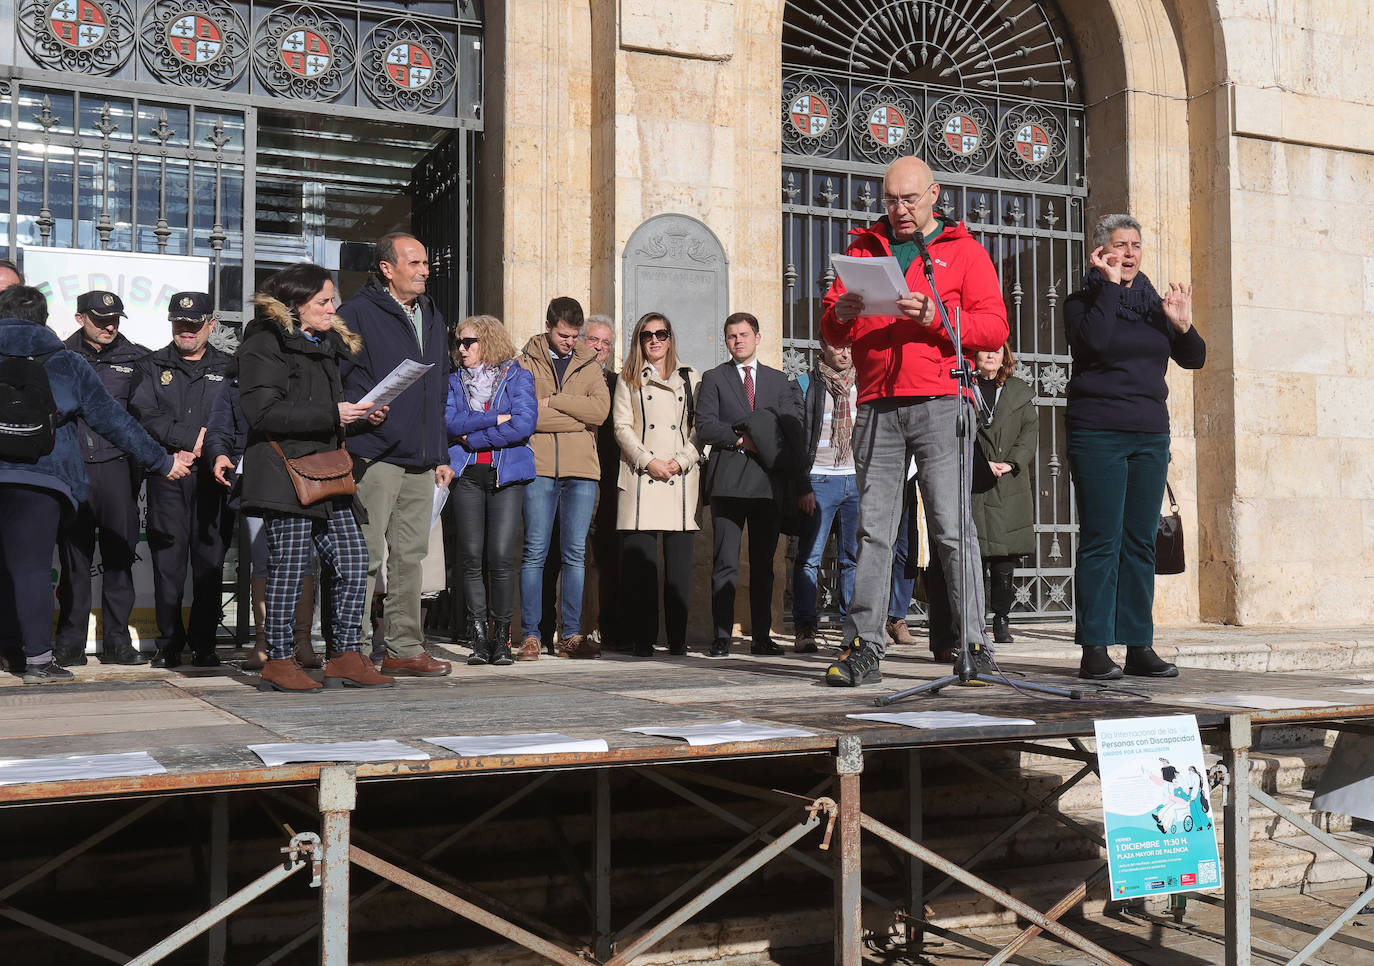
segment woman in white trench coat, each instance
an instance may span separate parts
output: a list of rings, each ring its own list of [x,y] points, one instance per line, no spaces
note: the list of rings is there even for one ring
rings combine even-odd
[[[636,657],[652,657],[659,630],[659,546],[661,542],[663,565],[663,608],[670,654],[685,654],[694,536],[698,528],[698,451],[694,442],[695,402],[701,377],[693,367],[679,364],[671,322],[661,313],[647,313],[636,323],[613,403],[613,425],[622,456],[618,480],[617,528],[622,536],[621,582],[622,586],[623,631]]]

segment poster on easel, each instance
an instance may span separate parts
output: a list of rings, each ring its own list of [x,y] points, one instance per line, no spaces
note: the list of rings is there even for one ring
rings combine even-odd
[[[1196,718],[1190,715],[1095,721],[1106,845],[1112,899],[1116,900],[1220,888],[1221,884],[1213,808]]]

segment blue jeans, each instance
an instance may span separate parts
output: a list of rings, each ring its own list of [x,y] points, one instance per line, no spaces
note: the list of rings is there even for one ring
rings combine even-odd
[[[910,524],[910,506],[904,506],[898,533],[893,545],[893,563],[891,575],[891,591],[889,599],[888,619],[905,620],[909,612],[914,593],[915,576],[907,576],[909,528]]]
[[[804,517],[795,562],[793,581],[794,626],[799,629],[804,626],[816,627],[817,621],[817,593],[818,573],[832,524],[838,519],[837,552],[836,557],[840,574],[839,616],[846,616],[853,595],[856,563],[859,500],[856,476],[852,474],[842,475],[811,474],[810,481],[816,502],[815,513]]]
[[[585,574],[585,553],[586,539],[596,501],[597,481],[587,479],[537,477],[524,488],[524,514],[525,539],[520,577],[521,615],[521,636],[538,635],[542,603],[543,572],[548,554],[555,517],[559,524],[562,571],[562,636],[564,640],[580,632],[581,608]]]

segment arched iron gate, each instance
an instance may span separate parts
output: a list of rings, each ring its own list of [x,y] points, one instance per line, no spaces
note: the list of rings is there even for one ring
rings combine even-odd
[[[1016,615],[1063,616],[1072,613],[1072,567],[1076,530],[1064,456],[1063,409],[1070,362],[1060,312],[1061,301],[1076,285],[1085,260],[1083,240],[1084,154],[1083,112],[1071,50],[1056,9],[1034,0],[788,0],[785,8],[781,107],[785,367],[792,376],[806,370],[818,346],[821,298],[833,279],[829,254],[843,251],[848,230],[881,217],[882,170],[898,156],[917,155],[929,162],[943,188],[938,209],[959,220],[988,248],[1003,284],[1018,375],[1034,387],[1041,418],[1035,474],[1037,550],[1016,573]]]

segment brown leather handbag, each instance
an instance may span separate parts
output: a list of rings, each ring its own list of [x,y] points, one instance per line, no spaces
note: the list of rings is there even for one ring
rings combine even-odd
[[[284,462],[302,506],[309,506],[326,499],[338,496],[350,496],[356,493],[352,460],[342,441],[336,449],[294,458],[287,458],[278,443],[273,439],[271,445]]]

